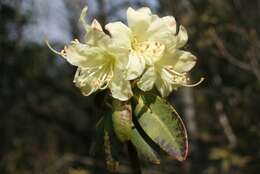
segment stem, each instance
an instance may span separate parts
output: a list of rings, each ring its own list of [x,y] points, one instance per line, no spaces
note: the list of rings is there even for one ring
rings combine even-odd
[[[133,174],[142,174],[141,168],[138,156],[136,149],[130,141],[128,142],[127,143],[127,144],[129,156],[130,161],[132,170],[133,172]]]

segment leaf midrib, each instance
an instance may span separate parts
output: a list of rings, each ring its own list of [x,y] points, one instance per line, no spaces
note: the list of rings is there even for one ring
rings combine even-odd
[[[178,146],[176,142],[174,141],[175,139],[170,130],[169,131],[169,127],[165,124],[164,123],[160,118],[159,116],[156,117],[157,114],[153,113],[155,112],[152,112],[151,108],[147,106],[144,104],[143,104],[145,108],[146,107],[148,111],[149,109],[149,111],[154,118],[159,121],[159,122],[163,128],[165,131],[166,129],[167,134],[171,136],[169,137],[171,137],[173,141],[172,141],[174,146],[176,147],[174,148],[178,148]],[[143,98],[143,97],[141,97],[143,101],[145,100]],[[158,98],[155,99],[158,100]],[[142,102],[144,103],[146,102]]]

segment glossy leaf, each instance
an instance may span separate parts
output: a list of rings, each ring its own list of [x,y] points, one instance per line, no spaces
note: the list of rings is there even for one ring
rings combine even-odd
[[[158,159],[157,154],[152,148],[144,139],[140,134],[136,128],[133,128],[132,131],[131,141],[136,148],[139,155],[145,159],[151,162],[156,164],[160,164],[160,160]]]
[[[178,114],[173,107],[164,100],[157,96],[153,94],[149,93],[145,93],[140,95],[136,99],[137,104],[134,111],[135,115],[137,118],[140,125],[146,134],[157,144],[166,152],[171,156],[180,161],[186,160],[188,150],[188,146],[187,133],[183,122]]]

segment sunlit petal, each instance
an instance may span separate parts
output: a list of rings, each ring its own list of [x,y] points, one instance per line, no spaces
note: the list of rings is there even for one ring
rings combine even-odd
[[[132,51],[131,53],[130,51],[128,63],[126,67],[125,76],[125,77],[127,80],[131,80],[135,79],[140,76],[143,72],[145,68],[145,61],[143,57],[141,55],[134,51]]]
[[[156,75],[154,67],[152,66],[151,68],[150,66],[142,76],[138,82],[137,81],[137,85],[141,90],[145,91],[148,91],[152,89],[154,85],[156,79]]]
[[[114,23],[110,23],[105,26],[105,29],[109,31],[110,34],[113,41],[112,43],[119,49],[120,48],[125,49],[129,49],[131,46],[131,39],[132,33],[130,29],[124,24],[121,22],[112,22]]]
[[[111,91],[113,98],[115,98],[119,100],[124,101],[129,100],[133,94],[131,89],[131,85],[129,81],[124,79],[123,70],[117,69],[117,67],[114,71],[114,73],[113,80],[112,78],[110,85],[109,83],[109,87]]]
[[[188,41],[188,37],[187,30],[181,25],[179,29],[178,35],[177,33],[175,40],[174,39],[174,43],[173,41],[170,45],[169,43],[169,47],[172,47],[176,49],[179,48],[181,48],[186,45],[187,41]]]
[[[61,55],[71,64],[75,66],[81,67],[96,66],[103,62],[106,59],[104,54],[103,50],[97,47],[89,47],[88,45],[80,43],[77,41],[72,41],[70,45],[63,47],[65,48],[61,51]]]
[[[85,35],[85,40],[86,44],[90,45],[91,46],[99,47],[105,49],[111,44],[111,40],[109,36],[103,32],[103,30],[100,24],[97,20],[94,19],[91,25],[91,26],[88,31]]]
[[[180,73],[184,73],[189,71],[195,66],[196,62],[196,57],[192,54],[189,52],[176,49],[168,49],[164,56],[160,61],[159,64],[166,66],[167,66],[167,68],[171,69],[176,72]]]
[[[171,84],[161,78],[157,78],[156,83],[155,81],[155,85],[157,89],[161,95],[161,96],[165,98],[166,97],[171,93],[173,89]]]
[[[134,10],[133,8],[129,7],[127,11],[127,17],[128,25],[131,29],[136,37],[139,39],[143,39],[144,35],[152,20],[153,19],[152,14],[150,9],[145,7],[143,8],[137,9],[139,10]]]
[[[174,41],[176,32],[176,22],[174,17],[170,16],[165,16],[167,17],[158,18],[152,22],[147,31],[147,37],[150,41],[154,41],[162,43],[166,45],[168,45],[172,42]]]

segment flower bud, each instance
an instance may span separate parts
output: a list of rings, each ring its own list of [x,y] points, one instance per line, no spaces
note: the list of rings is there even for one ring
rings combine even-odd
[[[124,142],[131,139],[131,130],[133,125],[132,118],[132,112],[131,103],[130,105],[129,101],[121,101],[114,99],[113,102],[113,113],[112,115],[113,127],[116,135],[120,141]]]

